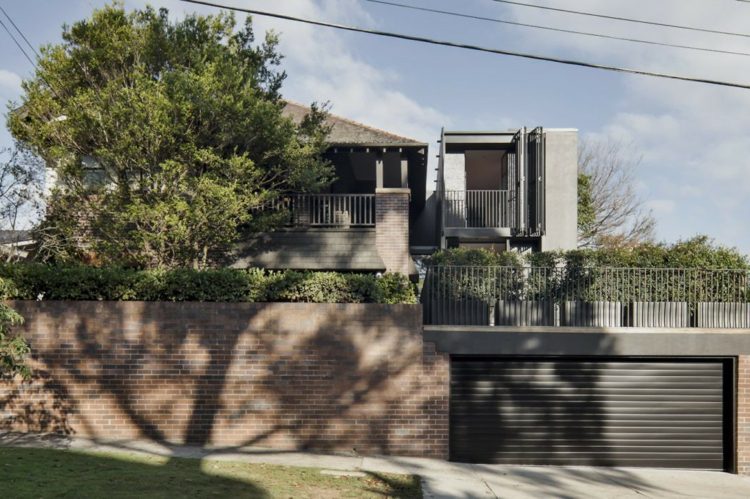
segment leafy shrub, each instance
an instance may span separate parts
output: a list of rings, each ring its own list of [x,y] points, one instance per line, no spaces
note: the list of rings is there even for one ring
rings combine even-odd
[[[457,266],[519,266],[521,263],[521,258],[518,253],[512,252],[496,252],[485,249],[454,248],[454,249],[441,250],[430,257],[428,263],[434,265]]]
[[[716,244],[706,236],[697,236],[687,240],[682,240],[670,245],[662,243],[650,243],[628,248],[610,248],[574,250],[565,252],[546,252],[527,255],[527,261],[535,266],[551,266],[550,263],[563,264],[568,267],[590,268],[595,267],[622,267],[707,269],[711,270],[724,269],[750,270],[750,262],[747,257],[735,249]]]
[[[355,274],[328,272],[269,271],[259,269],[220,269],[199,271],[190,269],[160,270],[140,270],[112,267],[101,268],[77,265],[71,266],[54,266],[35,263],[0,265],[0,293],[9,299],[98,300],[265,302],[273,301],[331,303],[417,303],[414,287],[405,276],[398,274],[386,274],[380,277],[370,274]]]
[[[25,379],[29,379],[31,375],[30,369],[25,362],[26,357],[30,352],[30,348],[22,336],[10,334],[12,327],[23,323],[23,317],[7,305],[0,303],[0,379],[12,377],[16,375],[20,375]],[[0,279],[0,288],[4,293],[8,288],[4,279]]]
[[[648,243],[633,247],[621,248],[579,249],[574,250],[528,253],[522,256],[513,252],[495,252],[484,249],[457,248],[439,251],[430,258],[428,263],[434,265],[457,266],[503,266],[516,267],[524,264],[534,267],[598,268],[605,267],[681,268],[702,269],[727,269],[750,270],[750,259],[735,249],[716,244],[706,236],[697,236],[687,240],[682,240],[670,245],[662,243]]]

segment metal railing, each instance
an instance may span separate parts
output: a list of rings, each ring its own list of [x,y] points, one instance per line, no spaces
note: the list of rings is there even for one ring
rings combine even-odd
[[[286,225],[290,226],[309,227],[371,227],[375,225],[375,194],[294,194],[280,198],[269,205],[264,209],[268,210],[287,213],[288,217]]]
[[[567,326],[586,327],[657,327],[750,328],[750,274],[745,270],[716,270],[661,268],[579,268],[523,267],[433,266],[427,269],[422,295],[426,324],[443,325]]]
[[[493,228],[510,227],[513,207],[507,190],[449,190],[444,192],[445,226],[451,228]]]

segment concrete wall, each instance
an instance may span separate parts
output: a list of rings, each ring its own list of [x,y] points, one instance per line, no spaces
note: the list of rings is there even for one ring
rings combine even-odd
[[[443,173],[444,181],[444,188],[448,191],[453,190],[462,191],[466,189],[465,157],[462,151],[461,153],[446,153],[444,159],[444,169]]]
[[[574,130],[554,130],[545,130],[546,139],[545,152],[546,163],[545,168],[545,220],[545,234],[542,238],[541,248],[543,251],[576,249],[577,245],[577,160],[578,132]]]
[[[447,457],[448,427],[448,360],[422,341],[419,305],[248,303],[214,303],[25,301],[10,303],[27,319],[22,332],[33,348],[35,379],[30,383],[0,382],[0,429],[69,433],[95,439],[142,439],[198,445],[251,445],[273,448]]]

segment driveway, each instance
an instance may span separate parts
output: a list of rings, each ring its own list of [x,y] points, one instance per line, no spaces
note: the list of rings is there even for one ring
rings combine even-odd
[[[559,498],[605,498],[612,499],[639,498],[750,498],[750,478],[720,472],[624,468],[499,466],[491,465],[459,465],[453,467],[451,472],[440,472],[422,471],[424,498],[457,498],[480,497],[509,499],[554,497]]]
[[[246,447],[236,448],[200,448],[159,444],[140,440],[98,441],[73,437],[54,437],[0,432],[0,446],[44,447],[98,451],[113,451],[214,460],[225,460],[320,468],[329,470],[362,471],[374,473],[404,473],[421,475],[424,494],[427,499],[448,498],[573,498],[621,499],[628,498],[685,498],[716,499],[750,498],[750,478],[720,472],[633,468],[609,468],[485,465],[463,464],[431,459],[392,457],[369,457],[349,455],[326,455]]]

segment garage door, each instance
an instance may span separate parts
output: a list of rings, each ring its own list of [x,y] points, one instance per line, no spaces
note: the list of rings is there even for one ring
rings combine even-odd
[[[733,368],[730,359],[628,359],[474,358],[455,357],[451,363],[450,443],[451,458],[456,461],[486,463],[671,467],[721,470],[731,467]]]

